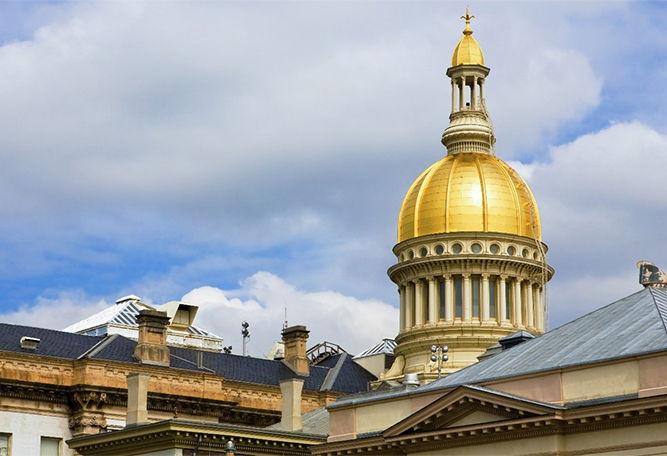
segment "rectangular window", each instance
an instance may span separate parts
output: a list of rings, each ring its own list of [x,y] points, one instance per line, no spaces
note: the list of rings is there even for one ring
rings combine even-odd
[[[462,318],[462,277],[455,277],[453,281],[454,283],[454,289],[455,311],[455,318]]]
[[[489,318],[496,318],[496,309],[497,305],[496,292],[496,282],[495,278],[489,278]]]
[[[42,437],[41,440],[40,452],[40,456],[60,456],[61,439],[46,437]]]
[[[511,305],[511,284],[508,280],[508,282],[506,282],[505,291],[505,299],[506,297],[505,305],[506,317],[508,320],[512,320],[510,311]]]
[[[472,318],[480,318],[480,279],[477,275],[471,278],[472,290]]]
[[[440,318],[445,320],[445,282],[442,280],[439,281],[440,299],[439,305],[440,307]]]
[[[9,456],[10,454],[10,436],[7,434],[0,434],[0,456]]]

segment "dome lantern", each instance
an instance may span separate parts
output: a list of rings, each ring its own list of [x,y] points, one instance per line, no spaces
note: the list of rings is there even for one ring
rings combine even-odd
[[[452,94],[450,121],[442,136],[448,155],[424,171],[409,188],[400,210],[398,224],[398,241],[393,250],[398,262],[388,270],[388,275],[398,287],[400,302],[400,331],[396,338],[396,362],[381,379],[398,381],[408,374],[417,374],[423,382],[435,379],[440,369],[447,374],[473,363],[501,338],[520,330],[540,335],[547,328],[546,285],[555,271],[546,262],[546,245],[541,242],[540,219],[536,202],[526,182],[507,164],[495,155],[495,134],[485,103],[484,82],[490,71],[484,64],[484,57],[478,43],[472,37],[470,21],[473,17],[466,9],[464,35],[456,46],[451,66],[446,75],[451,78]],[[437,366],[430,358],[430,346],[450,346],[449,361]]]

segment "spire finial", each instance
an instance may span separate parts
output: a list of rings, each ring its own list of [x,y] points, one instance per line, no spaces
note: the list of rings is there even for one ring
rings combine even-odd
[[[461,19],[465,19],[466,23],[465,30],[464,28],[463,34],[466,35],[470,35],[473,33],[470,27],[470,19],[475,18],[475,16],[471,16],[470,17],[468,5],[466,8],[466,14],[465,16],[461,16]]]

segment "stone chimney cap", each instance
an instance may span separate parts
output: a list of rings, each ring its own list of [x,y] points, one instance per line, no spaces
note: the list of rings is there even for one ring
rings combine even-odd
[[[283,337],[290,336],[298,336],[301,332],[305,335],[309,334],[310,330],[309,332],[304,325],[297,325],[286,328],[284,328],[282,332]]]

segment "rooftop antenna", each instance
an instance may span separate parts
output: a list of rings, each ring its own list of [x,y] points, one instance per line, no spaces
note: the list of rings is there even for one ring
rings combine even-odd
[[[284,322],[283,329],[286,329],[288,327],[287,312],[287,305],[285,302],[284,308],[285,318]]]
[[[242,330],[241,328],[241,333],[243,337],[243,356],[248,356],[247,353],[247,341],[248,341],[250,337],[249,331],[248,329],[249,325],[250,324],[245,321],[244,320],[241,324]]]

